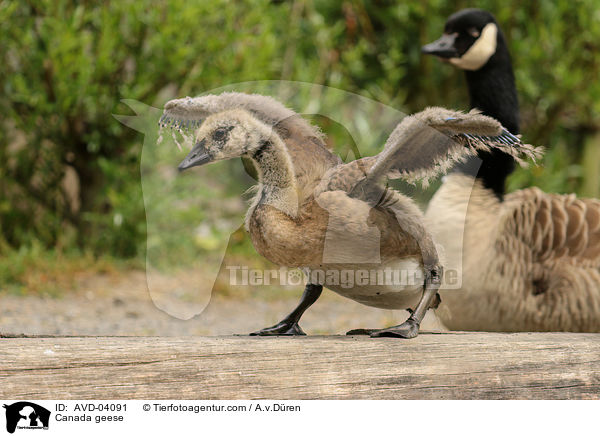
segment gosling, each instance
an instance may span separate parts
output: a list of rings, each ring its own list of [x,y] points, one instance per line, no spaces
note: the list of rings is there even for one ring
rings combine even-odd
[[[497,121],[476,112],[465,114],[438,108],[430,108],[422,112],[405,118],[392,133],[380,154],[344,164],[340,162],[328,169],[314,187],[304,187],[295,173],[295,164],[285,142],[273,127],[244,109],[229,109],[208,116],[194,134],[194,146],[178,167],[180,171],[213,162],[240,157],[250,158],[257,170],[260,185],[245,218],[245,226],[258,253],[273,262],[282,266],[302,268],[308,278],[308,283],[297,307],[279,323],[255,332],[251,335],[305,335],[299,325],[300,316],[319,298],[324,286],[343,296],[369,306],[388,309],[410,309],[411,316],[402,324],[379,330],[355,329],[348,334],[369,334],[373,337],[389,337],[412,338],[417,336],[420,324],[427,310],[435,305],[442,272],[442,266],[433,240],[424,226],[422,213],[412,200],[384,185],[385,179],[401,177],[411,180],[423,180],[445,171],[451,164],[479,151],[501,147],[517,159],[520,154],[534,156],[533,149],[508,133]],[[328,281],[327,277],[338,276],[341,270],[356,272],[374,270],[385,275],[386,270],[409,271],[409,277],[421,278],[413,282],[374,284],[359,281],[350,286]]]

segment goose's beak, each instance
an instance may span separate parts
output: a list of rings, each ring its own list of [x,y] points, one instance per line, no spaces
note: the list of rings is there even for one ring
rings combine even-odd
[[[197,143],[190,152],[179,165],[178,169],[180,172],[189,168],[202,165],[211,161],[212,158],[205,148],[206,140],[205,138]]]
[[[443,58],[447,59],[451,58],[458,57],[458,54],[454,46],[456,35],[454,34],[443,34],[439,39],[433,42],[422,47],[422,53],[434,55]]]

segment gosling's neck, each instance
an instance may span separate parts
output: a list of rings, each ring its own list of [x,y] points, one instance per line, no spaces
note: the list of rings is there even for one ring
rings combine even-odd
[[[259,189],[254,202],[254,206],[261,204],[265,204],[273,206],[291,217],[296,217],[298,210],[298,196],[296,179],[292,162],[290,157],[281,139],[275,135],[271,135],[270,137],[260,140],[257,148],[250,152],[250,157],[253,161],[258,171],[259,185]]]

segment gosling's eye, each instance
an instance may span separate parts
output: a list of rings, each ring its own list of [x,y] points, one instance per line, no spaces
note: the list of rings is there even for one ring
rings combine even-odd
[[[215,130],[213,134],[213,139],[216,141],[223,141],[226,137],[230,129],[226,128],[219,128]]]

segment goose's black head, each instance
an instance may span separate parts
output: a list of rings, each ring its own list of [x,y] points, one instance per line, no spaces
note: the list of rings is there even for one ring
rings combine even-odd
[[[476,9],[464,9],[450,16],[447,21],[442,37],[436,41],[423,47],[422,51],[427,54],[431,54],[447,61],[465,71],[470,98],[471,107],[481,110],[484,114],[495,118],[513,134],[519,133],[519,106],[511,58],[504,36],[493,15],[487,11]]]
[[[448,61],[459,68],[470,71],[480,70],[496,53],[499,47],[504,45],[504,39],[495,19],[491,13],[478,9],[464,9],[450,16],[446,23],[442,37],[435,41],[422,47],[423,53],[437,56]]]
[[[493,15],[486,11],[478,9],[464,9],[450,16],[446,22],[443,35],[436,41],[422,47],[422,53],[434,55],[465,71],[470,98],[471,106],[496,119],[513,134],[519,133],[519,109],[511,58],[504,36]],[[457,166],[457,170],[469,174],[476,174],[486,187],[492,190],[501,198],[504,192],[505,178],[514,170],[514,159],[500,150],[494,150],[490,152],[478,152],[479,161],[475,157]]]

